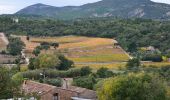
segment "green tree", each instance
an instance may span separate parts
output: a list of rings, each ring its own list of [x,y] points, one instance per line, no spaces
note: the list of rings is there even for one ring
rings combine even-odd
[[[140,65],[140,60],[137,58],[132,58],[134,59],[130,59],[126,65],[127,67],[127,69],[138,69]]]
[[[101,87],[98,87],[97,91],[98,97],[99,100],[167,100],[167,93],[166,86],[162,80],[157,76],[143,73],[139,73],[141,74],[134,74],[124,75],[112,78],[106,79],[103,83]]]
[[[72,67],[73,67],[74,63],[74,62],[68,59],[63,55],[59,55],[61,54],[57,55],[56,55],[60,61],[60,62],[59,66],[56,66],[57,69],[62,70],[67,70]]]
[[[59,43],[53,43],[51,44],[54,48],[55,49],[59,47]]]
[[[90,67],[86,66],[87,67],[82,67],[81,70],[81,76],[85,76],[90,74],[91,72],[92,74],[92,69]]]
[[[50,54],[42,54],[40,55],[35,59],[34,66],[36,66],[36,68],[55,68],[55,67],[60,65],[61,64],[60,60],[56,55]]]
[[[84,77],[78,77],[73,79],[73,85],[80,87],[86,88],[89,89],[93,89],[93,88],[96,83],[96,78],[95,77],[91,75],[91,76],[86,77],[88,76]]]
[[[108,71],[110,70],[107,68],[101,67],[103,68],[98,69],[96,74],[101,78],[105,78],[112,77],[114,75],[112,71]]]
[[[11,55],[15,55],[13,56],[21,54],[21,52],[25,45],[20,39],[21,38],[10,38],[9,40],[9,44],[7,45],[7,49]]]
[[[34,66],[35,58],[30,58],[29,61],[28,69],[31,70],[33,70],[37,67]]]
[[[3,67],[0,67],[0,99],[7,99],[12,98],[17,95],[19,95],[19,89],[20,83],[17,82],[12,80],[11,78],[12,76],[12,71],[9,70]]]
[[[41,52],[42,51],[38,48],[35,48],[32,53],[33,54],[36,56],[38,56]]]

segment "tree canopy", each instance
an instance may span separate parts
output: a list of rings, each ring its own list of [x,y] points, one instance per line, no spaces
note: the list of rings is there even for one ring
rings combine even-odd
[[[97,94],[98,92],[98,99],[101,100],[167,100],[166,97],[167,97],[165,84],[164,83],[161,79],[156,76],[148,74],[141,73],[139,74],[134,74],[124,75],[112,78],[107,79],[103,82],[102,86],[98,87]]]

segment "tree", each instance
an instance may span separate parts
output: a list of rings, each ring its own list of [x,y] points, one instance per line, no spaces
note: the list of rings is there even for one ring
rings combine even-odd
[[[18,95],[19,93],[19,89],[20,83],[17,82],[12,80],[11,78],[12,76],[12,71],[9,70],[1,66],[0,69],[0,99],[6,99],[13,98],[14,95]]]
[[[36,56],[38,56],[41,52],[42,51],[38,48],[35,48],[32,53],[33,54]]]
[[[140,60],[137,58],[132,58],[134,59],[130,59],[126,65],[128,69],[138,69],[140,65]]]
[[[92,69],[90,67],[86,66],[87,67],[82,67],[81,70],[81,76],[85,76],[90,74],[91,72],[92,74]]]
[[[21,38],[10,38],[9,40],[9,44],[7,45],[7,49],[11,55],[15,55],[13,56],[21,54],[21,52],[25,45],[20,39]]]
[[[44,50],[48,50],[50,48],[50,44],[47,42],[43,42],[39,45],[41,45],[41,50],[44,49]]]
[[[98,69],[96,74],[101,78],[105,78],[112,77],[114,75],[112,71],[108,71],[110,70],[107,68],[103,68],[103,67],[99,69]]]
[[[80,87],[86,88],[89,89],[93,89],[93,88],[96,83],[96,78],[93,76],[87,76],[89,77],[85,76],[87,77],[78,77],[73,79],[73,85]]]
[[[35,59],[34,66],[36,66],[36,68],[55,68],[55,67],[60,65],[61,63],[60,59],[55,55],[51,54],[42,54],[40,55]]]
[[[124,75],[112,78],[106,79],[103,83],[101,87],[98,87],[97,91],[98,97],[99,100],[166,100],[167,96],[166,91],[167,93],[166,86],[162,80],[157,76],[143,73],[139,73],[141,74],[132,74]]]
[[[59,43],[52,43],[52,45],[54,48],[55,49],[59,47]]]
[[[29,41],[30,39],[29,35],[28,37],[27,35],[26,40]]]
[[[60,61],[60,62],[59,66],[56,66],[57,69],[62,70],[67,70],[72,67],[73,67],[74,63],[74,62],[68,59],[63,55],[59,55],[61,54],[57,55],[56,55]]]
[[[35,68],[34,64],[35,60],[35,58],[30,58],[29,61],[28,69],[30,70],[34,70]]]
[[[133,42],[128,45],[128,50],[129,52],[133,52],[137,51],[137,46],[135,42]]]

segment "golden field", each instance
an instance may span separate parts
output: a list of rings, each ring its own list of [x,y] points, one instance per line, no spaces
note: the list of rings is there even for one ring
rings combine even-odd
[[[60,46],[56,51],[52,46],[50,50],[44,52],[59,52],[63,53],[66,57],[75,62],[75,66],[80,67],[85,66],[89,66],[96,69],[102,67],[106,67],[112,69],[126,68],[125,67],[126,63],[123,62],[129,60],[129,58],[128,56],[122,49],[114,47],[114,43],[118,43],[115,40],[106,38],[98,38],[79,36],[71,36],[53,37],[30,37],[30,41],[28,41],[26,40],[26,36],[20,36],[22,40],[26,45],[26,51],[31,53],[34,49],[36,46],[40,45],[41,42],[58,43],[59,43]],[[143,65],[147,67],[150,66],[155,66],[159,67],[163,66],[170,65],[170,63],[166,62],[154,63],[155,62],[150,62],[148,63],[143,63]]]
[[[44,42],[55,43],[59,43],[59,47],[56,51],[52,46],[50,50],[44,52],[60,52],[62,53],[71,60],[73,60],[77,66],[81,66],[77,64],[76,63],[98,63],[90,66],[97,68],[97,66],[100,67],[100,66],[107,67],[109,68],[110,67],[116,68],[120,66],[125,65],[123,64],[118,64],[113,62],[118,62],[130,60],[128,56],[122,49],[114,47],[114,43],[117,43],[117,41],[112,39],[104,38],[98,38],[79,36],[70,36],[52,37],[30,37],[30,41],[28,41],[26,40],[26,36],[19,36],[21,39],[26,45],[26,53],[31,53],[34,49],[36,46],[40,45],[40,43]],[[111,64],[104,64],[104,66],[100,63],[113,63]],[[83,64],[85,65],[87,64]],[[98,64],[99,63],[101,64]]]

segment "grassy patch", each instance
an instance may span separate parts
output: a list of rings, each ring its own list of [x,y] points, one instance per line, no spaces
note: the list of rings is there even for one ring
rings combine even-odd
[[[147,67],[150,66],[160,67],[170,65],[170,62],[151,62],[147,63],[142,64]]]
[[[93,69],[98,69],[102,67],[108,68],[111,69],[124,69],[126,64],[127,63],[112,63],[110,64],[77,64],[74,66],[81,68],[81,67],[88,66],[92,68]]]
[[[121,61],[127,61],[129,59],[126,55],[122,54],[109,54],[103,55],[99,54],[99,55],[92,56],[88,56],[73,58],[68,58],[74,61],[75,62],[106,62]]]

